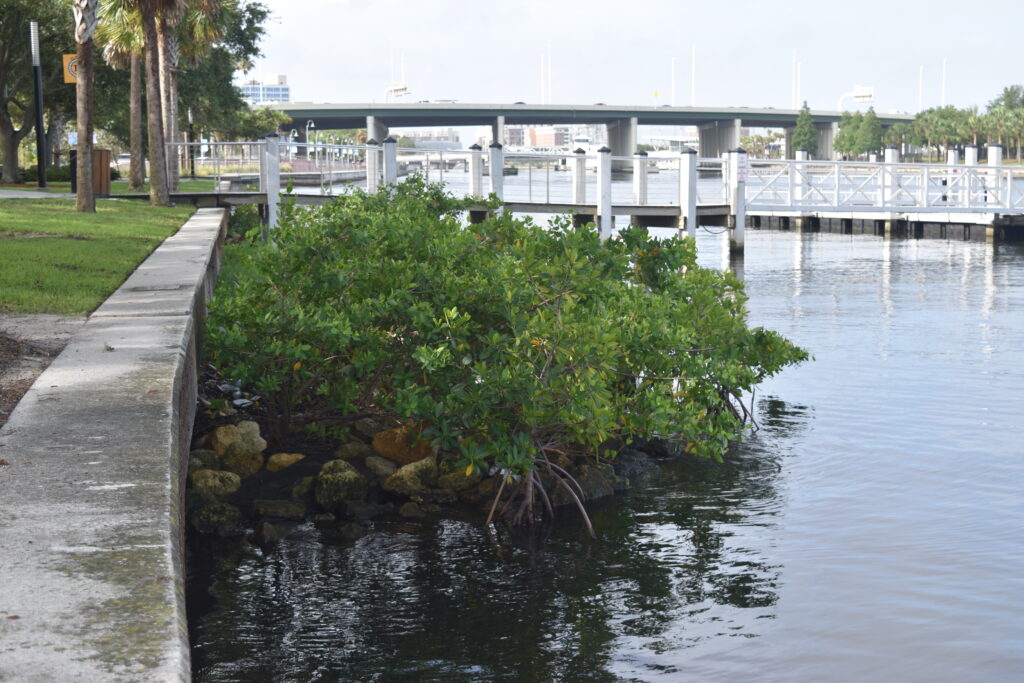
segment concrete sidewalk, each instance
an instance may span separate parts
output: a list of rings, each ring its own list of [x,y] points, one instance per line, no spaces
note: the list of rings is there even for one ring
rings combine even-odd
[[[167,239],[87,321],[19,403],[0,435],[0,527],[0,681],[184,681],[190,678],[189,647],[184,602],[183,529],[183,484],[195,407],[196,357],[208,298],[216,278],[226,221],[223,209],[200,209],[175,235]]]

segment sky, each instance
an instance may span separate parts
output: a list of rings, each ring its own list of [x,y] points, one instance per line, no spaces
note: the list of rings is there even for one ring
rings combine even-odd
[[[812,109],[835,110],[841,96],[859,85],[874,87],[874,106],[877,112],[917,112],[920,68],[924,67],[920,100],[924,108],[942,105],[943,64],[946,60],[945,104],[983,107],[1007,85],[1024,82],[1024,64],[1018,35],[1024,24],[1024,0],[983,0],[974,4],[944,0],[777,0],[773,2],[676,0],[261,0],[272,12],[259,58],[248,77],[286,74],[294,101],[346,103],[383,102],[391,77],[400,78],[403,55],[410,102],[444,99],[468,103],[541,102],[541,61],[550,44],[552,104],[673,105],[672,61],[675,57],[674,105],[691,105],[703,106],[790,107],[793,100],[793,49],[800,64],[800,96]],[[691,54],[696,45],[696,78],[691,80]],[[859,107],[847,97],[844,110]]]

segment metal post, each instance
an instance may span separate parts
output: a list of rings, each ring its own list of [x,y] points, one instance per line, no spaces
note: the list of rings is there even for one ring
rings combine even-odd
[[[397,160],[397,141],[389,135],[383,142],[383,157],[384,183],[391,184],[397,182],[398,175]]]
[[[496,195],[499,200],[503,200],[503,180],[504,174],[503,147],[501,143],[497,142],[493,142],[489,147],[489,164],[490,192]]]
[[[39,40],[38,22],[34,20],[30,22],[30,44],[35,94],[35,121],[37,144],[37,156],[38,188],[47,188],[46,175],[46,140],[44,123],[42,75]],[[79,141],[80,149],[89,141]],[[79,154],[79,164],[83,161]],[[8,160],[9,164],[14,160]]]
[[[744,250],[745,228],[745,185],[747,170],[747,152],[739,147],[729,151],[729,168],[730,204],[733,215],[733,230],[730,237],[730,251],[739,252]]]
[[[697,221],[697,151],[688,147],[683,147],[680,151],[680,185],[679,190],[681,227],[685,226],[688,237],[696,239]]]
[[[585,151],[579,148],[574,151],[571,168],[572,180],[572,203],[579,205],[586,203],[586,164]]]
[[[483,177],[482,148],[477,144],[470,145],[470,156],[469,160],[470,172],[470,196],[475,197],[483,197]]]
[[[648,154],[642,150],[638,150],[634,158],[633,171],[633,187],[634,203],[642,206],[648,204],[648,179],[647,175],[648,167]]]
[[[279,137],[275,132],[266,136],[264,156],[265,162],[265,174],[266,184],[265,189],[267,201],[267,228],[269,232],[277,227],[277,219],[280,188],[280,152]]]
[[[380,157],[381,149],[378,142],[373,139],[367,140],[367,148],[365,152],[366,158],[366,192],[373,195],[377,192],[380,182]]]
[[[611,177],[611,150],[606,145],[598,150],[598,219],[599,233],[602,240],[611,238],[614,227],[614,220],[612,214]]]
[[[897,147],[891,145],[884,148],[884,164],[883,171],[884,187],[883,200],[885,205],[891,205],[896,196],[898,184],[895,165],[899,163],[899,151]]]

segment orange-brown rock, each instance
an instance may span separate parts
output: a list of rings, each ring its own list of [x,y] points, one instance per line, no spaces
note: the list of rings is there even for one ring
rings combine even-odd
[[[430,456],[432,451],[428,441],[419,439],[419,430],[406,425],[379,432],[373,436],[373,448],[380,456],[401,464],[405,465],[422,460]]]

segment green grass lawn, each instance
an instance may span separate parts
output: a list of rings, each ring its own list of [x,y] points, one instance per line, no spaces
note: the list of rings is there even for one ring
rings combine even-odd
[[[68,315],[83,315],[92,311],[115,290],[152,250],[179,228],[193,211],[192,207],[153,207],[135,200],[97,200],[96,214],[76,213],[74,199],[1,199],[0,204],[0,311],[14,313],[52,313]]]

